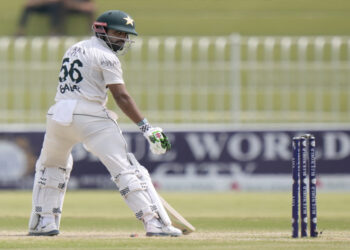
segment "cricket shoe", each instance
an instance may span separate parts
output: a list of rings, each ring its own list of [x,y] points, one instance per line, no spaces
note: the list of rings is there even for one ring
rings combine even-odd
[[[170,225],[167,226],[162,223],[158,220],[154,218],[155,219],[153,219],[145,224],[146,234],[146,236],[166,236],[177,237],[182,235],[182,231]]]
[[[54,223],[49,223],[51,224],[43,225],[45,226],[39,225],[33,230],[30,230],[28,235],[31,236],[54,236],[59,234],[59,230],[57,229],[57,225]]]

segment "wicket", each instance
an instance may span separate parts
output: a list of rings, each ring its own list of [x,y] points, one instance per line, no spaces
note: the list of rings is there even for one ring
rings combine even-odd
[[[292,148],[293,152],[292,163],[292,176],[293,180],[292,191],[292,237],[295,238],[299,237],[299,194],[300,196],[300,219],[301,237],[307,237],[307,225],[308,221],[307,200],[307,172],[309,175],[309,184],[310,228],[310,237],[317,237],[318,234],[317,229],[317,211],[316,188],[316,167],[315,148],[316,144],[314,135],[306,134],[299,137],[293,137]]]

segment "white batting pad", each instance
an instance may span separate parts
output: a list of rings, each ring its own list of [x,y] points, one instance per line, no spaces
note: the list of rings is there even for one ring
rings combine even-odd
[[[153,204],[155,204],[157,208],[157,212],[160,218],[165,225],[171,225],[171,221],[162,203],[156,190],[155,189],[150,176],[148,170],[140,164],[132,153],[128,153],[128,158],[132,165],[135,170],[137,176],[142,182],[146,183],[147,187],[147,193],[148,193]]]
[[[31,216],[29,222],[29,231],[34,230],[37,226],[39,222],[40,216],[45,215],[54,215],[56,224],[59,229],[60,224],[61,214],[65,195],[72,168],[73,162],[72,156],[70,155],[66,169],[54,167],[50,168],[42,166],[40,156],[36,163],[36,170],[33,189],[32,205],[32,209]]]

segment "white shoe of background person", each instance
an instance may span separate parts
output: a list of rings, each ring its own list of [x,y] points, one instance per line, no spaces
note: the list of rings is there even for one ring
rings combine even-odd
[[[29,236],[54,236],[59,234],[59,230],[57,228],[56,222],[55,224],[54,222],[49,224],[44,225],[43,226],[41,222],[34,230],[30,230],[29,232]]]
[[[177,237],[182,235],[182,231],[172,226],[171,225],[167,226],[160,222],[158,219],[154,218],[153,219],[146,223],[145,222],[146,236],[166,236]]]

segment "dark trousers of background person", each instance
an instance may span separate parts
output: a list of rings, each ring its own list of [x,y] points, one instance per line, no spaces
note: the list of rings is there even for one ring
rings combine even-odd
[[[28,22],[28,19],[31,14],[35,13],[48,15],[50,18],[51,29],[50,30],[51,35],[61,35],[63,31],[63,5],[60,1],[56,3],[48,3],[43,5],[37,6],[30,6],[25,8],[22,13],[19,23],[19,27],[22,28],[22,32],[18,32],[22,34]]]

